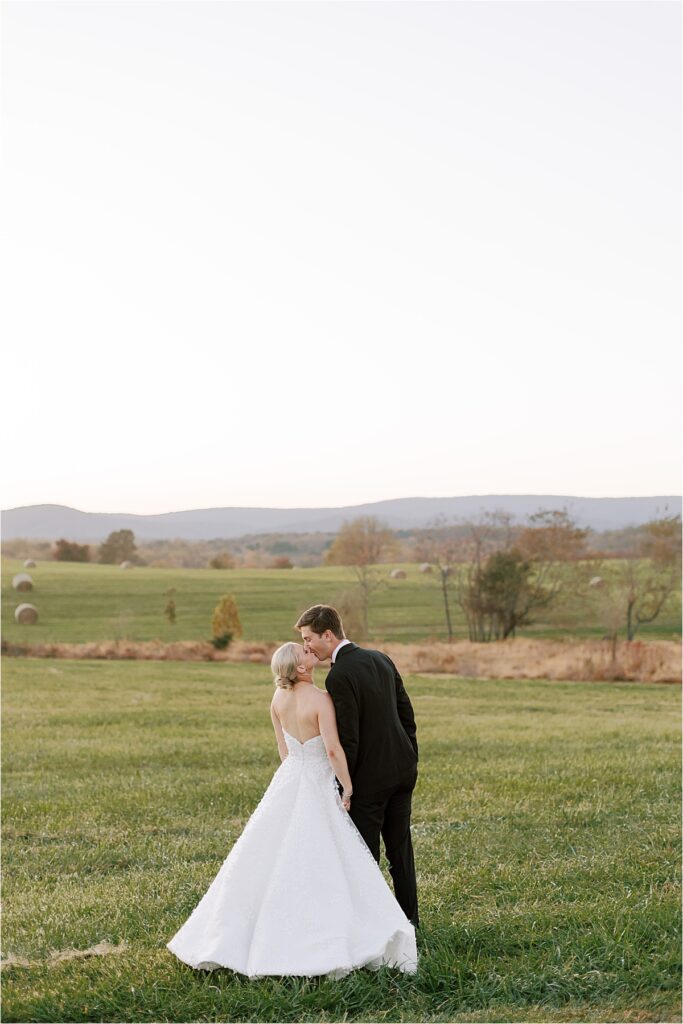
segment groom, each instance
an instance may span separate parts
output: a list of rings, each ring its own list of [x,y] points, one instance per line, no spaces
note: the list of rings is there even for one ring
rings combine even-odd
[[[392,661],[382,652],[362,648],[346,639],[338,612],[331,606],[315,605],[301,615],[294,627],[300,630],[305,650],[313,652],[320,662],[331,658],[332,666],[326,680],[326,687],[334,703],[340,740],[346,756],[353,786],[350,815],[376,861],[380,861],[380,833],[383,839],[397,900],[409,920],[417,927],[419,923],[416,879],[410,828],[411,800],[417,777],[418,750],[413,709],[401,678]]]

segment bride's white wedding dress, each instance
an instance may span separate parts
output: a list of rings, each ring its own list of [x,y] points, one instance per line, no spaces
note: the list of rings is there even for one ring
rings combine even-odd
[[[251,977],[281,975],[342,977],[354,968],[388,965],[413,974],[417,968],[416,932],[396,900],[374,858],[342,804],[321,735],[302,742],[285,732],[288,755],[275,773],[265,793],[202,899],[167,946],[179,959],[195,968],[227,967]]]

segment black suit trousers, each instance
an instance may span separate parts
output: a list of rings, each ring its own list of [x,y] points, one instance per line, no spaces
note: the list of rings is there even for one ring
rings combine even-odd
[[[367,796],[352,796],[350,815],[378,864],[380,860],[380,834],[384,842],[386,854],[397,900],[407,917],[414,925],[418,925],[417,887],[410,824],[412,795],[417,781],[417,772],[390,790]]]

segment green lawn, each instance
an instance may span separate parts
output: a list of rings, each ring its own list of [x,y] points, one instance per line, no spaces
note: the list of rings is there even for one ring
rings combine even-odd
[[[2,625],[4,638],[11,642],[84,642],[119,638],[134,640],[197,640],[210,638],[212,612],[222,594],[231,593],[237,598],[246,640],[265,641],[294,639],[293,625],[302,610],[314,603],[334,603],[338,594],[353,585],[352,571],[340,567],[282,570],[153,569],[141,567],[126,571],[114,566],[44,561],[30,571],[34,584],[33,592],[22,594],[12,589],[12,577],[24,568],[20,560],[2,559]],[[441,592],[434,578],[421,575],[416,565],[406,565],[407,579],[390,582],[371,597],[370,630],[374,642],[414,642],[446,638]],[[606,628],[584,604],[575,601],[545,612],[535,625],[520,630],[518,636],[603,636]],[[680,638],[680,598],[675,599],[653,624],[643,627],[638,638],[663,639]],[[37,607],[40,621],[34,626],[19,626],[14,619],[14,607],[27,600]],[[172,627],[163,615],[166,589],[176,587],[177,623]],[[461,639],[468,637],[462,614],[454,603],[453,612],[456,635]]]
[[[6,1021],[666,1021],[680,1020],[679,906],[680,688],[669,686],[463,680],[409,675],[405,682],[415,705],[422,756],[413,819],[422,925],[419,974],[355,972],[342,981],[282,979],[250,981],[228,971],[196,972],[180,963],[164,948],[215,875],[279,763],[268,712],[272,684],[268,670],[256,665],[4,659],[4,906],[3,953],[27,958],[32,965],[5,968],[3,1016]],[[104,940],[127,945],[121,953],[51,964],[54,951],[87,948]]]

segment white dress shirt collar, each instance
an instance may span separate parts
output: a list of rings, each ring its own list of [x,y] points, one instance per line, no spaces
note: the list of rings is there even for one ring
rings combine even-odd
[[[336,656],[341,647],[352,642],[347,639],[342,639],[336,647],[333,652],[331,656],[331,660],[332,664],[334,664]]]

